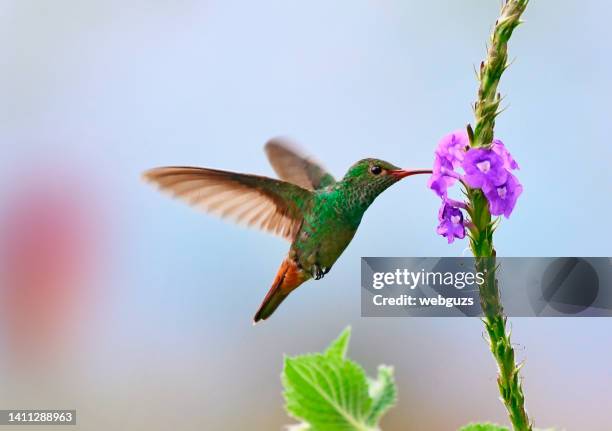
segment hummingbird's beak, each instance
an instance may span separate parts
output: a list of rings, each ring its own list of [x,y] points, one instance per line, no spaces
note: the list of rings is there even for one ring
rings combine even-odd
[[[399,169],[395,170],[391,170],[387,172],[392,175],[399,180],[400,179],[410,176],[414,175],[423,174],[433,174],[432,170],[422,169],[416,170],[402,169]]]

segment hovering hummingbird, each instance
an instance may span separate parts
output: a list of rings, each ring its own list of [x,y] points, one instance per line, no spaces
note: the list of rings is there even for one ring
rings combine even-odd
[[[254,317],[254,323],[267,319],[293,290],[309,279],[321,279],[331,268],[353,238],[365,212],[379,194],[403,178],[413,175],[431,173],[431,170],[404,170],[385,161],[371,158],[361,160],[352,165],[342,179],[338,181],[317,163],[303,155],[289,144],[279,139],[273,139],[264,146],[268,159],[281,180],[261,176],[197,167],[162,167],[149,170],[143,174],[144,179],[155,184],[162,190],[208,212],[282,236],[291,242],[289,252],[283,261],[270,289]]]

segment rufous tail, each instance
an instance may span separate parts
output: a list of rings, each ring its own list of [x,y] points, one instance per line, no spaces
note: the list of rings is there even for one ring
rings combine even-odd
[[[305,281],[307,278],[295,262],[290,259],[285,259],[282,263],[271,287],[254,317],[254,323],[268,318],[291,292]]]

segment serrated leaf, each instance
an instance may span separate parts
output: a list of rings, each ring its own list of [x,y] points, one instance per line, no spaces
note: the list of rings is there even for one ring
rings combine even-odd
[[[346,357],[346,353],[348,348],[348,344],[350,340],[351,332],[351,327],[349,326],[344,329],[337,339],[332,342],[325,352],[325,355],[330,356],[334,356],[343,359]]]
[[[350,337],[350,328],[346,328],[335,341],[333,341],[323,354],[311,354],[292,357],[286,357],[282,377],[287,412],[302,423],[296,425],[298,430],[319,431],[372,431],[377,429],[379,418],[396,402],[396,390],[393,378],[393,371],[391,367],[383,366],[379,367],[377,380],[368,379],[362,367],[345,357]]]
[[[470,424],[461,428],[459,431],[510,431],[509,428],[500,426],[494,424],[488,423],[482,423],[480,424],[476,423],[474,424]]]
[[[378,367],[378,375],[376,380],[370,380],[369,385],[369,394],[372,400],[371,410],[367,420],[368,424],[373,426],[376,425],[384,413],[389,409],[394,406],[397,400],[397,393],[394,381],[393,372],[393,367],[382,365]]]
[[[300,356],[293,358],[286,358],[283,378],[285,389],[286,409],[292,416],[309,424],[313,430],[322,431],[359,430],[369,430],[366,420],[370,411],[371,401],[368,394],[367,380],[363,369],[354,362],[327,355],[316,354]]]

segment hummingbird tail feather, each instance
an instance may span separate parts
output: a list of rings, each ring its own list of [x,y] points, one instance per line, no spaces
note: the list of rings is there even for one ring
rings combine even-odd
[[[254,323],[268,318],[291,292],[306,280],[306,278],[303,273],[294,261],[290,259],[285,259],[282,263],[271,287],[254,317]]]

